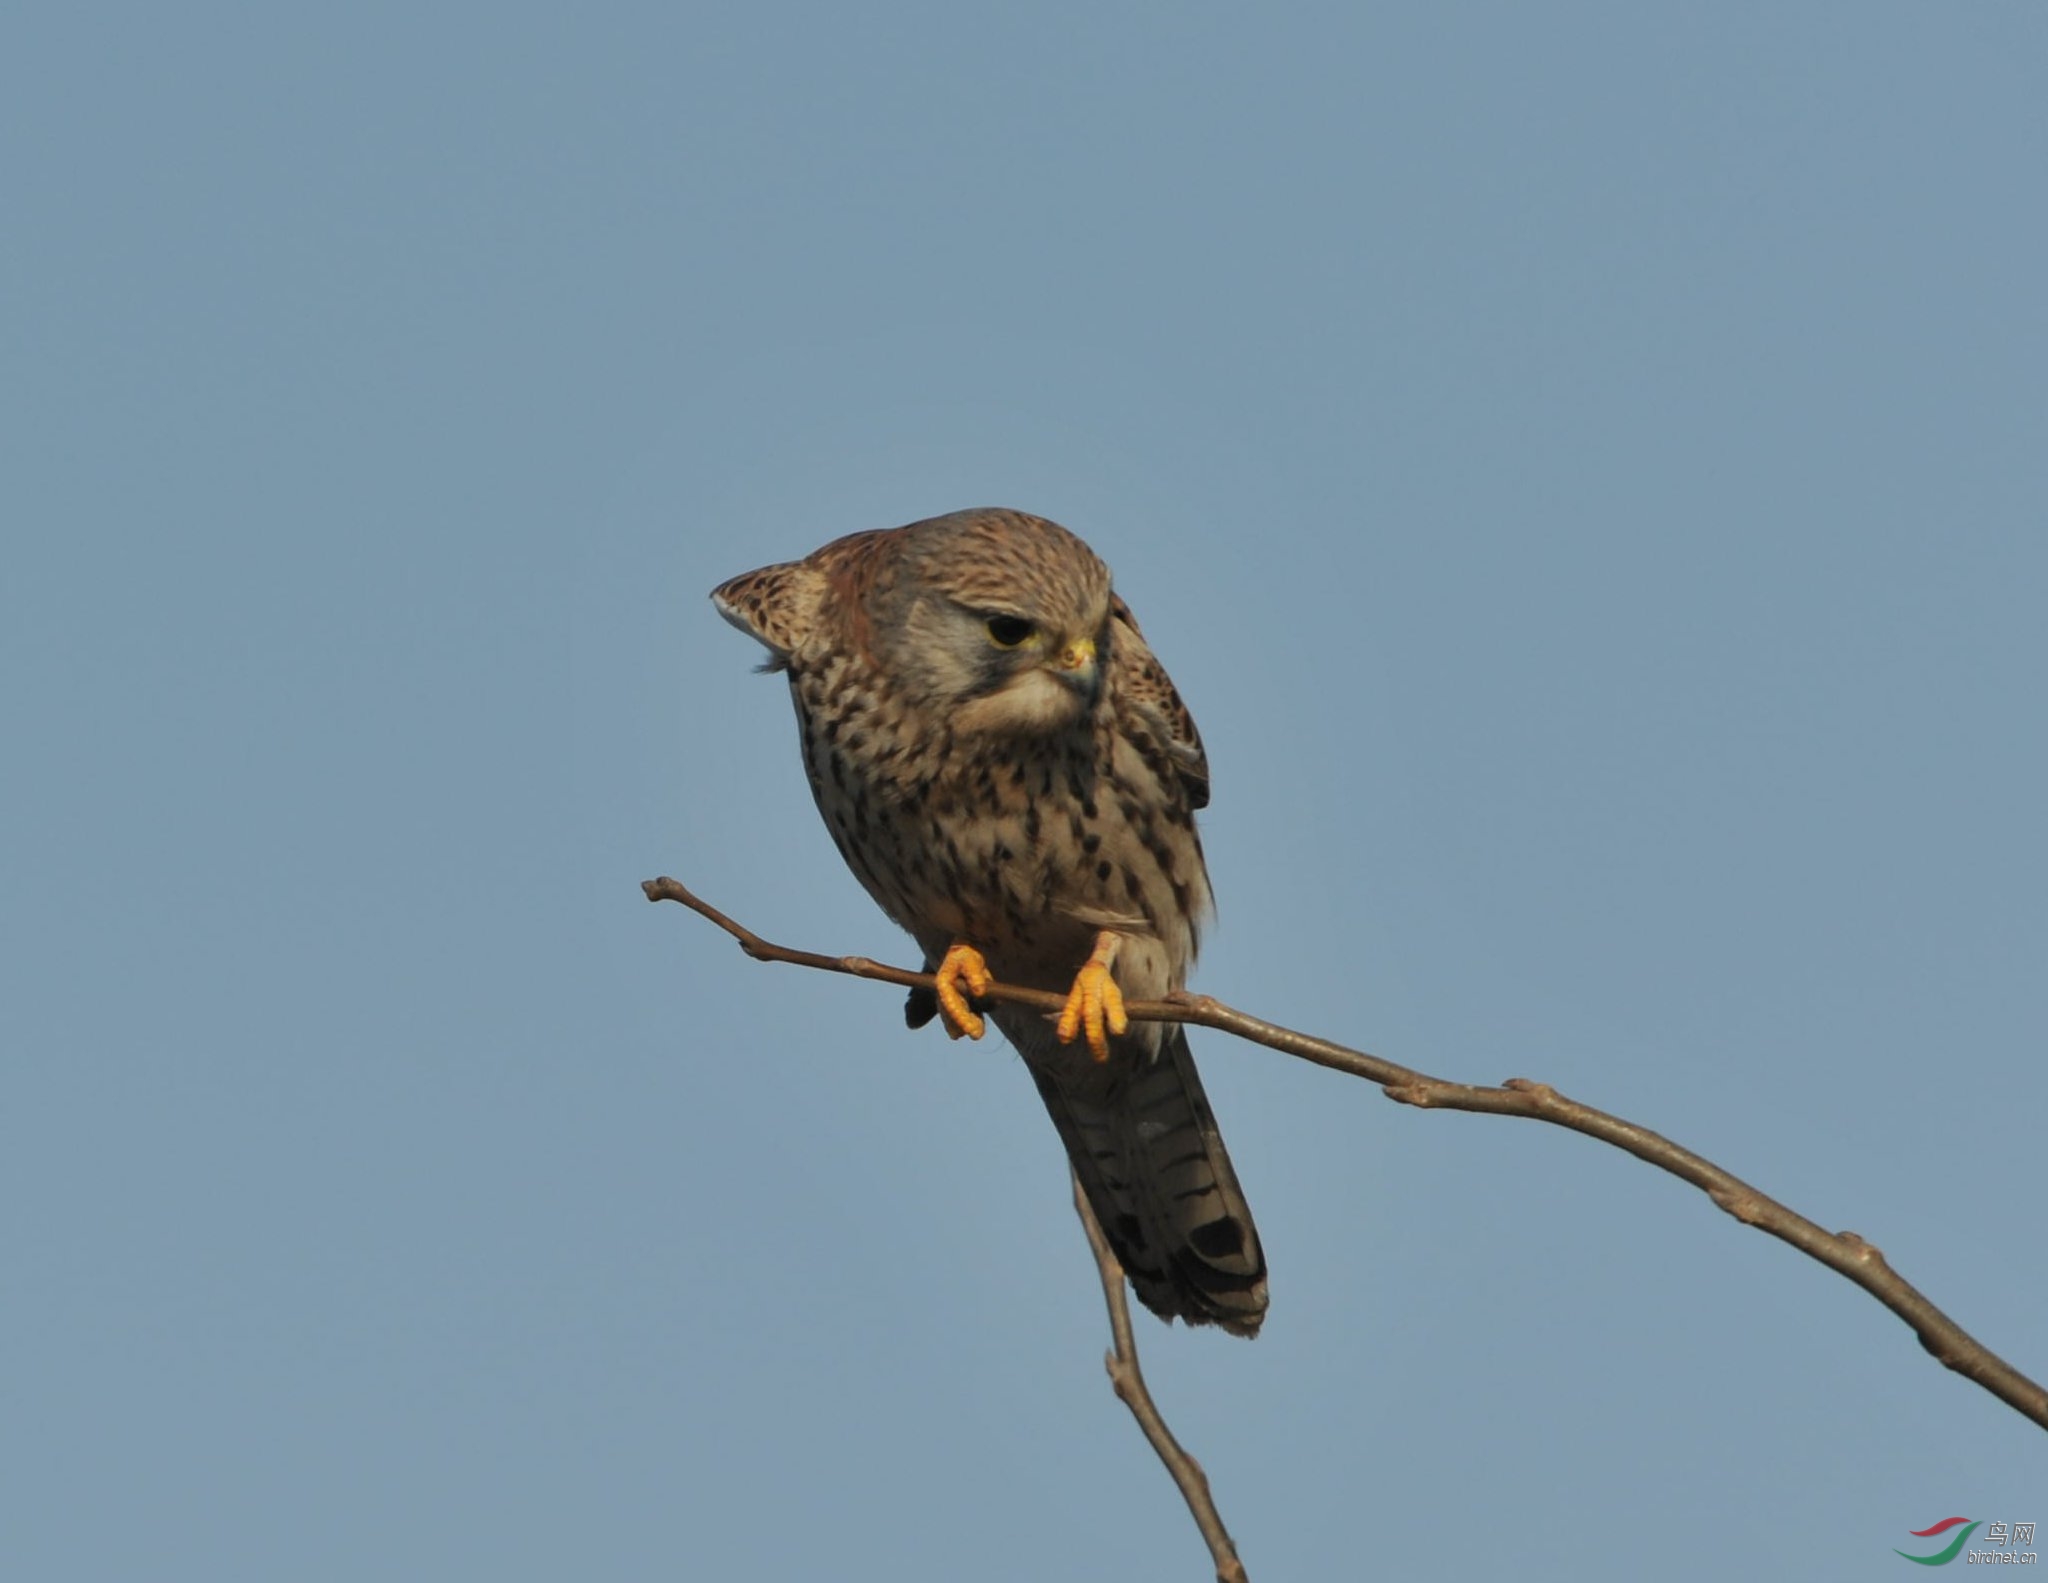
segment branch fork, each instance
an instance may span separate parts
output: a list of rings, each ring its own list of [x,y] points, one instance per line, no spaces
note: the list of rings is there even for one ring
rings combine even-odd
[[[1543,1121],[1605,1142],[1693,1185],[1737,1221],[1773,1235],[1855,1283],[1905,1322],[1931,1356],[2048,1430],[2048,1391],[1979,1342],[1893,1269],[1880,1250],[1853,1231],[1831,1232],[1713,1163],[1655,1132],[1569,1098],[1543,1082],[1516,1077],[1492,1087],[1453,1082],[1251,1016],[1205,995],[1177,992],[1165,1000],[1125,1002],[1130,1020],[1177,1022],[1208,1027],[1379,1085],[1387,1098],[1418,1109],[1463,1111]],[[1215,1561],[1218,1583],[1244,1583],[1246,1576],[1199,1465],[1175,1441],[1147,1391],[1138,1362],[1121,1272],[1076,1184],[1076,1202],[1102,1277],[1114,1344],[1105,1361],[1116,1393],[1124,1401],[1187,1501]],[[784,947],[757,936],[668,877],[642,884],[649,901],[677,901],[723,929],[753,959],[797,965],[934,992],[935,977],[852,956],[831,956]],[[1067,997],[996,982],[980,998],[1060,1013]]]

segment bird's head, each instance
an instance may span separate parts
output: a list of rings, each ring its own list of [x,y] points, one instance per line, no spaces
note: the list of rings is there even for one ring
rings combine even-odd
[[[1052,522],[1009,511],[975,510],[910,525],[902,531],[895,575],[877,583],[870,641],[894,680],[946,710],[951,728],[962,733],[1041,735],[1072,727],[1091,715],[1101,699],[1110,656],[1110,571],[1078,538]]]

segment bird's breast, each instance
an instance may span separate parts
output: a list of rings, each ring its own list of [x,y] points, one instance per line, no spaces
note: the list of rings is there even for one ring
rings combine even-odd
[[[1177,986],[1194,952],[1196,922],[1209,894],[1197,840],[1177,784],[1167,785],[1100,720],[1041,734],[963,732],[843,679],[793,679],[810,784],[822,815],[849,866],[886,912],[927,946],[964,939],[984,949],[1001,972],[1006,957],[1028,982],[1048,963],[1070,976],[1103,927],[1161,943],[1161,972]]]

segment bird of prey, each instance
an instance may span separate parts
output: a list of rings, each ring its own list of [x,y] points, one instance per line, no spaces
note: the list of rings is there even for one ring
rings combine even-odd
[[[973,1000],[994,979],[1067,995],[1058,1019],[1012,1005],[988,1008],[1034,1078],[1093,1210],[1141,1301],[1159,1316],[1255,1335],[1267,1309],[1267,1272],[1258,1237],[1180,1026],[1127,1021],[1123,997],[1155,999],[1183,986],[1211,895],[1194,815],[1209,801],[1208,763],[1193,721],[1098,556],[1055,522],[1008,509],[977,509],[833,540],[805,558],[738,575],[712,593],[718,612],[769,650],[763,669],[787,674],[811,790],[843,858],[872,897],[921,946],[937,994],[913,992],[907,1014],[913,1028],[939,1015],[950,1036],[981,1037],[985,1023]]]

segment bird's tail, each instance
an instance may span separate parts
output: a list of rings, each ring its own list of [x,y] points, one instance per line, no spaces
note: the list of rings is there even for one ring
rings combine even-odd
[[[1029,1064],[1091,1206],[1141,1302],[1163,1318],[1219,1326],[1237,1335],[1255,1336],[1267,1310],[1267,1271],[1256,1229],[1204,1092],[1182,1028],[1169,1027],[1154,1058],[1118,1047],[1107,1063]]]

